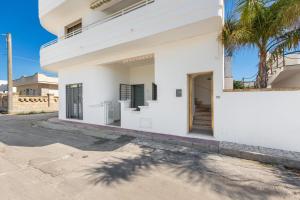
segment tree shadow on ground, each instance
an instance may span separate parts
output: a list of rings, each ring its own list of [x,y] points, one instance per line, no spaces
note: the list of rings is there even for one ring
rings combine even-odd
[[[221,195],[234,199],[241,199],[250,200],[254,199],[263,200],[269,199],[273,197],[285,198],[287,194],[286,192],[277,188],[258,181],[243,177],[242,175],[233,177],[225,171],[217,170],[212,166],[207,164],[207,154],[195,155],[190,155],[182,153],[175,153],[167,151],[155,150],[149,151],[149,149],[144,151],[139,156],[127,158],[115,158],[112,160],[101,163],[96,167],[88,170],[87,175],[89,177],[90,183],[95,185],[102,184],[108,186],[117,185],[132,181],[139,176],[147,176],[149,171],[161,166],[165,167],[177,178],[181,180],[185,180],[187,184],[195,185],[199,185],[199,187],[204,184],[210,188],[213,191]]]
[[[130,143],[131,141],[135,139],[136,138],[129,136],[123,135],[119,137],[118,138],[113,140],[111,139],[99,138],[95,138],[97,139],[93,144],[89,145],[88,144],[88,149],[94,151],[106,151],[108,152],[113,151],[122,147]]]
[[[96,185],[101,183],[109,186],[116,183],[119,184],[124,181],[131,181],[138,176],[142,176],[142,171],[144,170],[148,171],[153,167],[159,165],[160,163],[159,161],[154,159],[147,153],[141,153],[143,154],[137,157],[127,158],[115,158],[111,161],[106,161],[101,163],[101,167],[96,167],[88,170],[88,176],[94,176],[91,180],[92,184]]]

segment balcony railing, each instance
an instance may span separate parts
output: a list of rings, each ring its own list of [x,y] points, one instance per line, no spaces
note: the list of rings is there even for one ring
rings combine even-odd
[[[41,46],[42,49],[53,45],[59,42],[60,41],[65,40],[74,36],[82,33],[99,25],[112,20],[116,18],[120,17],[127,14],[140,8],[148,5],[155,2],[155,0],[143,0],[121,10],[102,19],[86,26],[76,30],[56,39],[49,42]]]
[[[300,51],[294,51],[296,52],[284,53],[283,52],[283,56],[279,57],[276,58],[275,61],[270,64],[270,67],[268,71],[269,76],[273,76],[271,75],[276,74],[277,71],[280,71],[287,66],[296,65],[298,65],[298,62],[297,62],[300,58]]]

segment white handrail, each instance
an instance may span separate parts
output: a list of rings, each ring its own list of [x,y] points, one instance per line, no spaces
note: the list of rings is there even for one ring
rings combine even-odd
[[[119,17],[127,14],[142,7],[143,7],[155,2],[155,0],[143,0],[136,3],[117,12],[106,17],[105,18],[93,23],[81,28],[67,34],[63,36],[49,42],[41,46],[41,49],[51,46],[59,42],[59,41],[67,39],[74,36],[82,33],[96,26],[112,20]]]

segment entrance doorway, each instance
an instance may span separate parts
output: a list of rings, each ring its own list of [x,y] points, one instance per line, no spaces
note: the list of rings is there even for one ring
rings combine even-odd
[[[190,133],[198,133],[210,135],[213,135],[213,79],[213,75],[212,71],[207,73],[203,73],[191,74],[189,76],[189,129]]]
[[[83,119],[82,98],[82,84],[72,84],[66,86],[66,114],[68,119],[77,119],[81,120]]]
[[[145,101],[144,86],[143,84],[138,84],[140,85],[132,85],[132,107],[135,108],[139,109],[139,106],[143,106],[145,105]]]

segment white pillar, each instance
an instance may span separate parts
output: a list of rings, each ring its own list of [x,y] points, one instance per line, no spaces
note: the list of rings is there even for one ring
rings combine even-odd
[[[232,57],[228,56],[226,56],[224,62],[224,89],[233,89],[233,84],[232,67]]]

